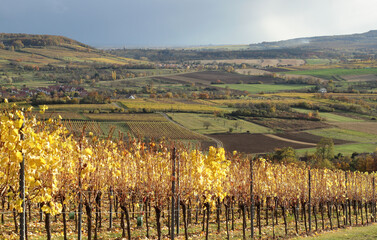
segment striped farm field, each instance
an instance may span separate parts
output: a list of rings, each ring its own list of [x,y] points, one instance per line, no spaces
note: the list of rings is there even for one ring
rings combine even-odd
[[[39,119],[46,119],[50,118],[57,119],[59,118],[59,116],[64,120],[84,120],[84,116],[82,114],[75,112],[49,112],[42,114],[38,113],[40,112],[34,112],[36,113],[32,113]]]
[[[48,111],[75,111],[94,110],[98,110],[96,109],[103,110],[110,110],[115,108],[115,106],[111,104],[53,104],[51,105],[47,105],[48,109]]]
[[[153,138],[158,139],[164,137],[170,139],[177,139],[198,140],[205,140],[206,138],[199,134],[193,132],[180,126],[170,122],[127,122],[127,126],[128,125],[133,135],[137,136]]]
[[[103,135],[103,132],[101,128],[100,123],[93,121],[64,121],[63,123],[67,129],[74,133],[82,133],[82,132],[85,128],[85,132],[91,132],[95,135],[98,136]]]
[[[101,121],[137,121],[158,122],[166,122],[167,120],[165,117],[160,114],[153,114],[155,113],[149,114],[150,113],[144,114],[143,113],[137,114],[131,114],[111,113],[103,113],[101,114],[84,114],[84,117],[85,116],[92,120]]]
[[[186,103],[172,100],[168,101],[152,99],[135,99],[133,100],[122,100],[120,103],[126,107],[127,109],[140,112],[145,111],[150,112],[148,111],[178,112],[193,112],[210,113],[214,111],[224,112],[226,109],[214,106],[195,103]]]

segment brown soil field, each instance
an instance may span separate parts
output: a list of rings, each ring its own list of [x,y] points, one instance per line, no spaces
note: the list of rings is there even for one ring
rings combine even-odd
[[[305,61],[301,59],[231,59],[227,60],[205,60],[199,61],[203,64],[221,63],[238,64],[244,64],[242,63],[253,65],[265,67],[268,66],[274,66],[272,67],[281,66],[300,66],[305,64]]]
[[[362,82],[373,81],[377,81],[377,76],[373,74],[368,74],[364,75],[355,75],[343,76],[341,77],[349,82]]]
[[[272,129],[286,131],[300,131],[313,129],[326,128],[330,127],[332,126],[328,124],[320,121],[296,120],[297,119],[288,119],[268,118],[245,118],[245,120],[264,126]]]
[[[377,122],[334,122],[332,124],[340,128],[345,129],[363,132],[371,134],[377,134]]]
[[[284,72],[291,71],[290,69],[286,68],[271,67],[267,67],[263,69],[265,71],[269,73],[275,73]]]
[[[218,134],[208,135],[219,140],[223,142],[224,148],[228,151],[233,151],[235,150],[240,152],[249,153],[260,153],[271,152],[278,148],[288,147],[292,147],[296,149],[313,147],[313,144],[301,144],[284,141],[269,137],[263,134],[253,134],[242,133],[238,134]]]
[[[259,59],[230,59],[228,60],[201,60],[200,62],[203,64],[221,63],[238,64],[244,64],[242,63],[253,65],[259,65],[261,64],[263,60]]]
[[[317,144],[322,138],[322,137],[314,135],[309,133],[303,132],[291,132],[287,133],[282,133],[274,134],[277,136],[288,139],[292,139],[292,140],[304,142]],[[344,144],[349,143],[351,142],[343,140],[337,139],[333,139],[334,144],[338,145],[339,144]]]
[[[272,74],[268,71],[263,70],[259,69],[251,68],[247,68],[245,69],[236,69],[235,71],[238,73],[246,75],[250,75],[257,76],[261,75]]]
[[[198,83],[206,85],[210,85],[211,83],[215,83],[219,80],[224,83],[229,84],[234,84],[242,82],[246,84],[249,83],[256,83],[260,82],[267,83],[274,83],[280,79],[269,76],[251,76],[239,74],[230,73],[217,71],[206,71],[202,72],[198,72],[178,75],[159,77],[154,78],[156,79],[179,82],[184,83]]]

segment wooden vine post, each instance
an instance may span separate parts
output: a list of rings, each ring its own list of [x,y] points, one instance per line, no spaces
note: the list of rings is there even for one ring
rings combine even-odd
[[[250,195],[251,203],[250,212],[251,230],[251,239],[255,238],[254,237],[254,229],[253,225],[254,215],[254,202],[253,185],[253,163],[252,158],[249,158],[250,166]]]
[[[373,218],[373,222],[376,222],[376,209],[375,194],[375,178],[373,175],[372,184],[373,184],[372,189],[373,193],[372,200],[373,206],[372,204]]]
[[[22,210],[23,211],[19,214],[20,216],[20,240],[25,240],[26,238],[26,217],[25,212],[26,214],[25,199],[25,158],[23,153],[22,156],[22,160],[20,164],[20,175],[19,184],[20,198],[22,202],[21,204]],[[23,141],[24,139],[23,129],[24,127],[24,123],[23,123],[20,130],[20,140]]]
[[[308,172],[308,217],[309,227],[309,231],[310,233],[312,229],[311,226],[311,172],[309,167]]]
[[[171,177],[172,185],[172,193],[171,212],[171,229],[170,231],[171,235],[171,239],[174,240],[175,234],[174,230],[175,220],[175,177],[176,159],[176,150],[174,146],[172,153],[172,179]]]

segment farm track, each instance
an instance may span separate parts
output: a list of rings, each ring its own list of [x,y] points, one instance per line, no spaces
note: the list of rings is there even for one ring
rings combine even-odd
[[[265,136],[279,140],[287,142],[289,142],[297,144],[308,145],[315,146],[318,144],[311,143],[300,141],[298,141],[294,140],[281,137],[271,134],[264,134],[264,136]]]
[[[192,132],[193,131],[185,127],[177,122],[176,122],[169,118],[170,117],[165,114],[167,113],[159,112],[162,116],[163,116],[170,122],[174,124],[176,124],[186,129],[187,130]],[[216,142],[218,148],[219,147],[223,147],[223,143],[219,140],[211,137],[209,136],[207,136],[196,132],[195,133],[200,135],[211,140],[212,141]]]

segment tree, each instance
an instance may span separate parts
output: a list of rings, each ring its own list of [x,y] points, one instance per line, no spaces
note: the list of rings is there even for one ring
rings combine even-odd
[[[234,67],[232,66],[230,66],[226,68],[226,71],[230,73],[235,71]]]
[[[12,46],[14,46],[14,48],[18,50],[24,47],[24,45],[22,41],[20,40],[15,40],[14,42],[13,40]]]
[[[294,149],[291,147],[283,147],[285,148],[277,149],[276,149],[274,154],[273,157],[274,160],[280,162],[287,164],[288,163],[293,163],[297,161],[295,149]]]
[[[117,77],[116,72],[117,71],[112,71],[112,79],[115,80],[116,80]]]
[[[204,127],[208,130],[209,127],[213,125],[208,121],[204,121],[206,122],[203,122],[203,127]]]
[[[317,143],[316,152],[316,156],[322,160],[326,159],[328,160],[332,160],[334,157],[334,144],[332,139],[330,138],[322,138],[318,144]]]

